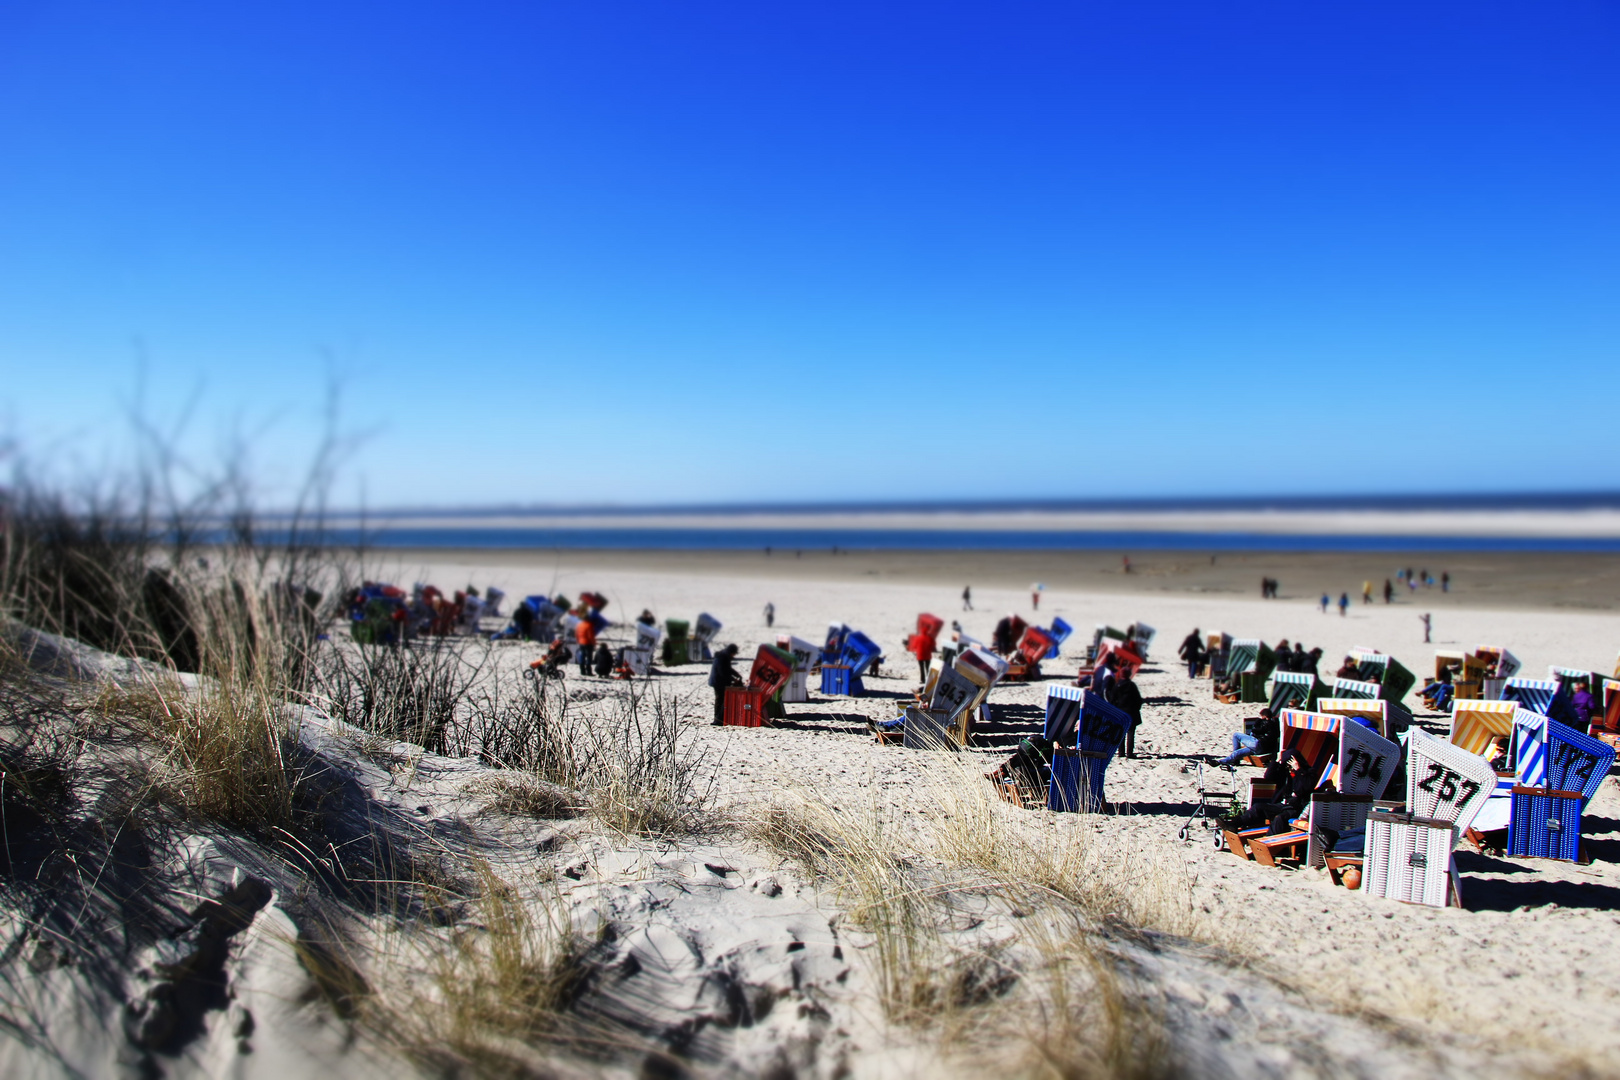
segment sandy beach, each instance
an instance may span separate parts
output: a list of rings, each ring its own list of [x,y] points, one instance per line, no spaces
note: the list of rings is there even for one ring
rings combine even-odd
[[[1412,552],[1052,551],[780,551],[590,551],[514,549],[373,549],[369,559],[407,578],[430,567],[447,575],[441,587],[465,575],[507,577],[514,587],[500,586],[515,596],[567,587],[565,582],[597,573],[647,573],[705,578],[895,584],[938,587],[936,607],[956,600],[963,586],[1000,589],[1011,597],[986,606],[1017,606],[1017,596],[1038,580],[1054,591],[1138,596],[1258,599],[1261,578],[1279,581],[1278,605],[1317,603],[1324,591],[1335,599],[1344,591],[1359,603],[1362,584],[1369,581],[1380,606],[1385,579],[1397,586],[1392,609],[1403,612],[1460,609],[1620,611],[1620,554],[1566,552]],[[1437,584],[1411,591],[1395,577],[1403,568],[1429,572]],[[1451,588],[1443,593],[1438,580],[1449,571]],[[1127,556],[1132,570],[1122,571]]]
[[[553,789],[448,745],[442,754],[346,725],[319,693],[300,712],[302,836],[255,834],[185,818],[141,841],[141,889],[97,875],[70,911],[80,943],[30,945],[31,975],[1,987],[23,1037],[0,1041],[0,1069],[11,1075],[396,1076],[458,1069],[516,1075],[860,1078],[1018,1076],[1402,1077],[1613,1076],[1620,1035],[1610,1017],[1620,958],[1620,787],[1607,780],[1584,816],[1587,865],[1458,852],[1463,908],[1409,906],[1333,885],[1322,870],[1269,868],[1222,851],[1193,818],[1203,785],[1217,811],[1255,770],[1209,767],[1255,707],[1221,704],[1175,660],[1175,645],[1191,628],[1323,647],[1328,670],[1352,646],[1377,647],[1425,676],[1436,650],[1505,644],[1534,676],[1553,664],[1611,672],[1620,646],[1620,612],[1534,607],[1537,568],[1528,560],[1483,564],[1518,606],[1490,606],[1461,568],[1454,601],[1428,589],[1435,639],[1426,646],[1413,599],[1324,612],[1289,577],[1352,568],[1311,557],[1176,569],[1146,553],[1127,578],[1094,557],[1055,571],[1042,554],[885,556],[483,552],[407,552],[371,564],[379,579],[527,593],[604,593],[612,645],[644,607],[661,619],[715,615],[746,658],[782,633],[819,641],[831,621],[862,629],[886,651],[864,697],[812,697],[766,728],[712,727],[707,665],[674,665],[633,684],[569,671],[550,708],[573,710],[572,739],[620,722],[633,694],[667,720],[705,798],[701,820],[659,830],[624,824],[598,794]],[[919,683],[902,641],[926,610],[984,639],[1004,612],[1074,624],[1076,647],[1096,624],[1150,623],[1159,633],[1139,680],[1146,702],[1135,757],[1109,766],[1106,814],[1061,814],[1003,804],[983,777],[1041,725],[1046,684],[1072,680],[1077,647],[1044,665],[1045,681],[995,687],[989,720],[961,753],[877,745],[867,721],[893,719]],[[500,940],[547,972],[567,961],[568,994],[538,1007],[500,978]],[[542,646],[463,639],[460,654],[510,695]],[[146,686],[131,664],[57,643],[46,650],[45,667]],[[91,796],[127,753],[111,742],[80,757]],[[227,993],[189,998],[185,974],[204,955]],[[109,844],[97,810],[78,823],[83,863]],[[175,1011],[188,1026],[173,1047],[144,1032]],[[1283,579],[1282,599],[1264,601],[1243,585],[1265,573]],[[220,931],[216,914],[246,895],[258,906]],[[1443,733],[1446,721],[1407,698],[1421,727]],[[637,736],[613,749],[609,772],[646,744]],[[1047,585],[1036,612],[1027,583],[1034,566]],[[522,910],[520,943],[498,934]],[[962,609],[962,578],[973,583],[973,610]],[[376,889],[433,901],[380,901]]]
[[[991,694],[994,722],[961,757],[876,746],[863,721],[892,716],[917,683],[915,662],[900,647],[918,612],[934,612],[984,639],[1007,610],[1045,621],[1059,615],[1083,631],[1098,623],[1148,622],[1160,632],[1141,683],[1148,702],[1135,760],[1115,762],[1106,789],[1119,814],[1058,819],[1057,827],[1093,830],[1128,849],[1152,852],[1184,873],[1201,934],[1225,945],[1338,1016],[1365,1009],[1426,1041],[1386,1061],[1369,1043],[1337,1063],[1358,1075],[1420,1074],[1465,1072],[1470,1053],[1487,1046],[1505,1072],[1532,1070],[1534,1062],[1600,1061],[1620,1051],[1620,1035],[1609,1021],[1609,989],[1620,981],[1620,790],[1607,783],[1586,817],[1591,865],[1458,854],[1467,909],[1430,909],[1380,901],[1334,886],[1318,871],[1279,872],[1217,852],[1203,833],[1184,843],[1176,831],[1197,805],[1198,775],[1189,764],[1224,749],[1253,706],[1223,705],[1173,661],[1175,645],[1192,627],[1322,647],[1330,662],[1354,646],[1372,646],[1394,655],[1420,676],[1431,672],[1434,649],[1506,644],[1536,676],[1552,663],[1610,672],[1620,648],[1620,614],[1532,609],[1537,570],[1527,560],[1489,566],[1518,610],[1488,608],[1466,568],[1451,605],[1431,589],[1422,605],[1436,610],[1434,641],[1425,646],[1414,603],[1355,605],[1346,616],[1323,614],[1307,595],[1271,600],[1169,587],[1128,588],[1151,580],[1149,558],[1114,591],[1075,588],[1082,577],[1049,572],[1038,614],[1027,589],[1000,583],[1028,576],[1029,563],[1009,571],[1001,554],[975,564],[974,611],[962,611],[958,581],[972,560],[960,555],[920,567],[906,559],[866,555],[798,560],[668,554],[636,565],[628,554],[561,562],[441,554],[429,564],[404,563],[443,583],[493,584],[516,596],[528,591],[602,590],[620,619],[647,606],[661,618],[711,613],[725,624],[719,640],[738,642],[746,656],[781,632],[818,640],[832,620],[861,628],[885,647],[884,677],[868,682],[872,695],[789,706],[789,720],[760,730],[697,728],[720,762],[725,797],[735,805],[761,805],[805,785],[841,805],[875,800],[904,810],[944,770],[985,771],[1001,761],[1022,735],[1039,728],[1044,685],[1006,685]],[[1199,573],[1233,587],[1281,564],[1256,562]],[[660,677],[703,698],[704,669],[681,666]],[[1202,1003],[1208,992],[1179,983],[1166,993]],[[1249,1015],[1246,1039],[1269,1043],[1266,1027]],[[1072,678],[1069,656],[1046,666],[1050,677]],[[768,600],[776,605],[776,627],[767,631],[760,610]],[[1318,1075],[1295,1054],[1288,1075]],[[1419,715],[1424,726],[1443,732],[1445,717]],[[1312,558],[1292,564],[1300,574],[1326,562]]]

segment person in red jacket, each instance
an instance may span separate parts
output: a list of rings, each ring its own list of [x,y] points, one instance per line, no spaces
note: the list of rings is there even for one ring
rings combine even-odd
[[[936,647],[935,639],[922,634],[914,634],[910,640],[910,649],[917,658],[919,665],[920,678],[925,684],[928,677],[928,669]]]

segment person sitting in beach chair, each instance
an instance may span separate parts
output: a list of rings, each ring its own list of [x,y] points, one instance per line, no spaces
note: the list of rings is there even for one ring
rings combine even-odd
[[[1244,719],[1245,731],[1232,734],[1232,753],[1215,764],[1230,768],[1248,756],[1265,758],[1277,753],[1280,737],[1280,724],[1270,708],[1261,708],[1258,716]]]
[[[1270,800],[1258,802],[1240,813],[1221,819],[1223,831],[1240,834],[1245,831],[1265,827],[1270,835],[1290,830],[1292,821],[1303,812],[1315,785],[1315,780],[1299,754],[1291,750],[1283,753],[1265,774],[1263,783],[1276,785],[1276,791]]]
[[[1444,666],[1435,680],[1422,688],[1420,695],[1431,712],[1446,712],[1450,710],[1455,690],[1454,681],[1460,665],[1449,664]]]
[[[1039,733],[1021,739],[1016,752],[998,768],[986,774],[986,778],[999,788],[1010,782],[1015,786],[1023,805],[1035,805],[1048,788],[1053,749],[1052,742]]]
[[[1360,680],[1360,666],[1357,660],[1351,656],[1346,656],[1340,668],[1335,674],[1336,678],[1355,680]]]

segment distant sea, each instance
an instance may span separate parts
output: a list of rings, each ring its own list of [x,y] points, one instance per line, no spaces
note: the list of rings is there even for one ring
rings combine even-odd
[[[1620,514],[1620,492],[1553,493],[1060,500],[788,504],[718,504],[701,506],[400,508],[339,516],[325,534],[331,543],[394,548],[752,550],[1045,550],[1488,551],[1620,552],[1620,535],[1578,535],[1606,531],[1576,528],[1502,529],[1502,536],[1459,521],[1456,535],[1444,531],[1452,515],[1500,514],[1573,521]],[[1365,525],[1336,532],[1316,526],[1289,532],[1288,515],[1416,513],[1434,532],[1410,529],[1383,534]],[[1158,528],[1157,515],[1258,512],[1276,513],[1276,528],[1255,527],[1255,518],[1233,520],[1233,529],[1201,529],[1202,521],[1188,520],[1179,528]],[[1067,513],[1124,516],[1131,521],[1099,521],[1097,529],[1050,520],[1047,527],[1018,528],[1017,515],[1058,516]],[[978,515],[1003,527],[977,528]],[[940,527],[929,527],[929,515],[941,515]]]
[[[1242,532],[859,529],[794,529],[532,528],[411,526],[392,528],[330,530],[326,538],[335,544],[398,548],[689,550],[822,550],[1119,550],[1124,552],[1153,550],[1380,551],[1495,551],[1620,552],[1620,537],[1541,537],[1283,534]]]

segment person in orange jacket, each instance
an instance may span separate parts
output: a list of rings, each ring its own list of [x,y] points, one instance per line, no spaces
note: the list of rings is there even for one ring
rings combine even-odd
[[[596,639],[596,629],[588,618],[582,618],[575,626],[575,637],[579,647],[578,659],[581,675],[590,675]]]

